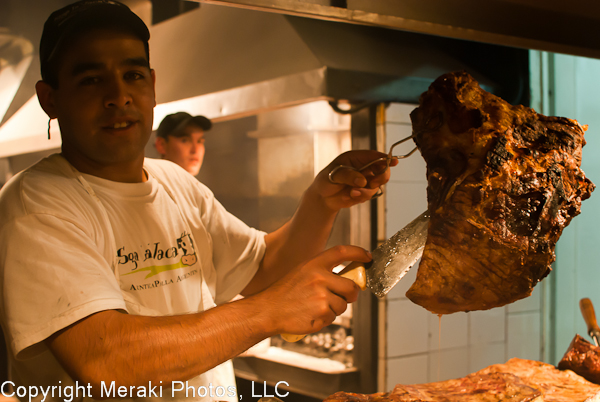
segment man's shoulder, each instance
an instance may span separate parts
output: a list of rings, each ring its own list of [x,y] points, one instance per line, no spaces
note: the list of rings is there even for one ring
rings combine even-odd
[[[17,173],[2,187],[2,191],[5,192],[9,189],[21,188],[25,185],[35,184],[48,185],[56,180],[67,179],[68,175],[67,162],[58,154],[53,154],[39,161],[33,165]]]
[[[173,162],[165,159],[145,158],[144,163],[144,167],[150,169],[154,172],[158,174],[162,174],[168,177],[172,177],[181,178],[185,180],[191,179],[196,180],[193,176],[180,166]]]
[[[164,185],[169,187],[170,189],[178,191],[178,190],[198,192],[205,194],[213,194],[210,190],[184,169],[175,163],[167,160],[161,159],[146,158],[144,162],[144,167],[156,178]]]
[[[75,169],[59,154],[54,154],[41,160],[27,169],[18,174],[17,180],[21,182],[22,189],[29,191],[44,191],[55,192],[59,185],[61,190],[66,190],[74,186],[78,187],[80,186],[75,173]]]
[[[0,192],[0,209],[7,213],[16,214],[45,213],[60,210],[68,211],[73,208],[75,198],[85,195],[85,191],[79,182],[70,164],[59,154],[54,154],[42,160],[30,167],[18,173],[7,182]]]
[[[187,173],[178,165],[168,160],[164,159],[148,158],[144,158],[144,167],[152,171],[156,175],[160,174],[166,177],[175,175],[177,176],[181,174],[182,172]]]

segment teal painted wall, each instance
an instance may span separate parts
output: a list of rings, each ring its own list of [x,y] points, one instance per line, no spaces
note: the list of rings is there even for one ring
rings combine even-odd
[[[544,296],[544,360],[555,365],[564,354],[576,332],[590,341],[579,307],[579,300],[584,297],[589,297],[596,307],[596,311],[600,314],[600,188],[590,198],[582,203],[581,212],[564,231],[556,247],[556,260],[553,273],[543,282]],[[532,105],[536,111],[546,114],[568,117],[578,120],[582,125],[589,125],[585,137],[587,144],[583,149],[582,168],[589,179],[600,187],[600,60],[551,53],[531,51],[530,58]]]

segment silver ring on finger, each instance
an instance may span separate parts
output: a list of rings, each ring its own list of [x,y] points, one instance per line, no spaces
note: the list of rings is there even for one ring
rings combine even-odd
[[[377,191],[371,198],[371,199],[375,199],[378,198],[383,195],[384,192],[382,187],[379,187]]]
[[[349,169],[356,170],[355,168],[348,166],[342,165],[338,165],[331,170],[328,175],[328,180],[329,178],[330,183],[338,185],[344,185],[344,183],[338,182],[333,179],[334,174],[340,170],[341,169],[345,168]]]

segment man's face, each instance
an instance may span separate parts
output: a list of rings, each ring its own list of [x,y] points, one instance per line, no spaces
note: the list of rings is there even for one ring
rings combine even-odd
[[[131,34],[110,30],[95,30],[83,34],[64,50],[58,69],[58,88],[50,91],[50,110],[58,119],[61,131],[63,155],[80,171],[105,177],[102,173],[112,169],[141,170],[144,156],[144,148],[151,132],[155,102],[154,73],[149,67],[143,42]]]
[[[190,125],[184,128],[182,136],[169,136],[165,139],[159,137],[156,144],[157,150],[162,154],[163,158],[176,163],[196,177],[201,167],[205,153],[204,138],[204,134],[203,130],[195,126]]]

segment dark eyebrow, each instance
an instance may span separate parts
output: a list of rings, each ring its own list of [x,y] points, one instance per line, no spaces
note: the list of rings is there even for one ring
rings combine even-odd
[[[75,65],[71,72],[72,76],[76,76],[88,71],[99,70],[104,67],[104,63],[98,62],[83,62]],[[150,68],[149,63],[147,59],[143,57],[135,57],[123,60],[123,65]]]
[[[147,59],[143,57],[136,57],[134,58],[129,58],[125,60],[123,64],[132,66],[145,67],[149,69],[150,69],[149,63]]]
[[[104,65],[103,63],[85,62],[87,63],[80,63],[75,65],[72,70],[71,73],[72,76],[77,76],[88,71],[101,69]]]

